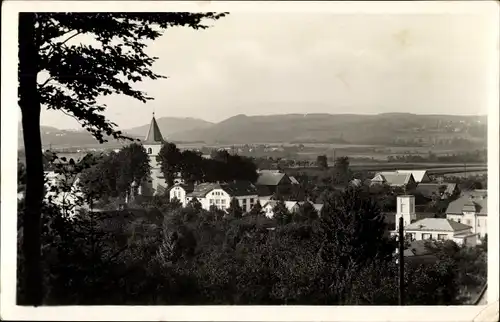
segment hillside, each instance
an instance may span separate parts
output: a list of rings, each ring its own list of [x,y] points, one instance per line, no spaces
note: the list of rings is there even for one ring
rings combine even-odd
[[[130,141],[119,142],[109,137],[109,142],[101,145],[87,132],[83,130],[63,130],[48,126],[41,126],[42,144],[47,147],[51,145],[58,148],[77,147],[95,147],[97,146],[105,148],[112,147],[118,147]],[[199,119],[191,118],[185,118],[163,117],[156,120],[165,138],[169,138],[172,133],[184,130],[189,130],[203,128],[212,125],[212,123]],[[149,123],[138,127],[122,130],[122,132],[131,137],[136,138],[143,139],[149,127]],[[18,148],[23,148],[23,138],[21,125],[19,124]]]
[[[156,119],[159,127],[164,137],[167,138],[171,135],[177,132],[193,130],[198,129],[203,129],[209,127],[213,125],[213,123],[204,120],[193,118],[160,117]],[[142,137],[147,133],[150,123],[129,129],[123,131],[135,136]]]
[[[175,142],[205,142],[209,144],[272,143],[334,143],[403,146],[441,146],[466,148],[485,147],[487,116],[425,115],[419,115],[404,113],[390,113],[377,115],[331,114],[291,114],[260,116],[237,115],[215,124],[203,120],[191,118],[172,118],[168,117],[156,119],[165,138]],[[85,131],[71,131],[42,126],[42,142],[47,146],[51,144],[56,147],[93,147],[98,145],[94,138]],[[142,139],[147,131],[149,124],[145,124],[138,127],[123,130],[127,135]],[[113,141],[101,147],[119,146],[120,142]],[[22,147],[22,133],[20,129],[19,146]]]
[[[342,142],[354,144],[403,144],[417,143],[425,145],[439,144],[439,139],[446,143],[450,140],[459,138],[476,142],[485,142],[486,134],[486,116],[423,115],[391,113],[375,115],[360,115],[344,114],[340,115],[324,114],[295,114],[260,116],[237,115],[219,123],[203,129],[188,130],[172,134],[170,139],[185,141],[203,140],[208,143],[246,143],[271,142],[335,143]]]

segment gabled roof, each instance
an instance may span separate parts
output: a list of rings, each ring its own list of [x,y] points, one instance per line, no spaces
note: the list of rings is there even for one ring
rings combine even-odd
[[[257,180],[256,185],[267,186],[277,186],[286,175],[285,173],[278,172],[270,170],[263,170],[259,172],[259,176]]]
[[[231,196],[244,196],[257,195],[257,189],[252,183],[245,181],[235,181],[237,182],[225,183],[220,185],[222,189],[226,192]]]
[[[385,183],[392,186],[402,186],[408,184],[413,177],[411,173],[407,173],[387,172],[378,172],[371,181],[378,182],[380,179]]]
[[[288,210],[291,211],[292,211],[295,206],[298,206],[298,202],[296,201],[285,201],[285,205]]]
[[[464,210],[467,211],[475,211],[479,215],[487,215],[487,190],[474,190],[462,193],[462,196],[455,200],[450,203],[446,211],[447,214],[463,214]]]
[[[147,133],[145,139],[142,143],[149,144],[160,144],[164,142],[163,137],[160,130],[153,113],[153,116]]]
[[[424,177],[427,173],[427,170],[396,170],[397,173],[406,174],[412,173],[414,179],[417,183],[422,181]]]
[[[452,232],[459,231],[472,228],[471,226],[456,222],[455,221],[443,218],[427,218],[420,220],[413,223],[404,227],[405,230],[410,231],[435,231]]]
[[[168,190],[169,191],[176,187],[179,187],[185,190],[187,194],[188,193],[193,192],[194,188],[194,185],[190,184],[178,183],[170,187]]]
[[[187,197],[192,197],[203,198],[211,191],[216,189],[220,189],[224,191],[232,197],[240,196],[257,195],[257,190],[255,186],[249,182],[243,181],[238,182],[226,183],[203,183],[196,186],[194,188],[191,192],[187,194]]]

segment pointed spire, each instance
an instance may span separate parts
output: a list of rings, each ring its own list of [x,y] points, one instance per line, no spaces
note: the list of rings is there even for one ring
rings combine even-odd
[[[153,111],[153,114],[149,129],[144,141],[142,142],[152,144],[156,143],[162,143],[163,141],[163,137],[157,123]]]

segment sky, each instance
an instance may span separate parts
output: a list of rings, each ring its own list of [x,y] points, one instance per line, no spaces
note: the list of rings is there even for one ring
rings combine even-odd
[[[449,14],[389,15],[375,14],[293,13],[237,12],[212,23],[212,28],[200,31],[180,27],[167,30],[164,35],[149,46],[147,52],[159,58],[153,66],[155,72],[169,77],[165,79],[144,82],[137,86],[156,99],[145,104],[123,96],[106,97],[103,101],[109,106],[104,115],[124,129],[149,123],[153,110],[157,117],[192,117],[217,122],[238,114],[256,115],[296,113],[342,113],[371,114],[393,112],[404,112],[420,114],[457,114],[468,115],[487,114],[486,94],[491,53],[491,25],[480,15]],[[58,111],[42,112],[42,124],[62,128],[81,128],[74,120]]]

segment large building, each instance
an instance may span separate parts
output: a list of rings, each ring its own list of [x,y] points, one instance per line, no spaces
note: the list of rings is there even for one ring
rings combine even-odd
[[[157,157],[159,153],[164,142],[164,139],[162,135],[153,113],[153,116],[147,133],[145,139],[142,143],[150,159],[151,173],[147,181],[142,184],[141,189],[141,194],[145,195],[149,195],[160,194],[166,191],[166,182],[161,170],[159,162],[157,161]]]
[[[172,187],[169,192],[170,196],[170,200],[177,198],[185,207],[191,200],[196,199],[201,203],[203,209],[209,210],[212,205],[222,210],[228,210],[231,201],[234,197],[245,212],[249,212],[255,204],[259,201],[256,187],[249,182],[232,182],[230,183],[203,183],[192,187],[179,184]]]
[[[465,192],[457,199],[451,202],[450,203],[446,211],[446,217],[451,220],[471,226],[473,232],[479,234],[480,237],[484,237],[487,233],[487,190],[474,190]]]
[[[298,186],[299,182],[293,177],[289,176],[285,173],[281,171],[277,170],[259,170],[258,173],[259,176],[255,185],[256,185],[261,196],[272,195],[276,193],[285,195],[290,194],[293,190],[293,188]]]

